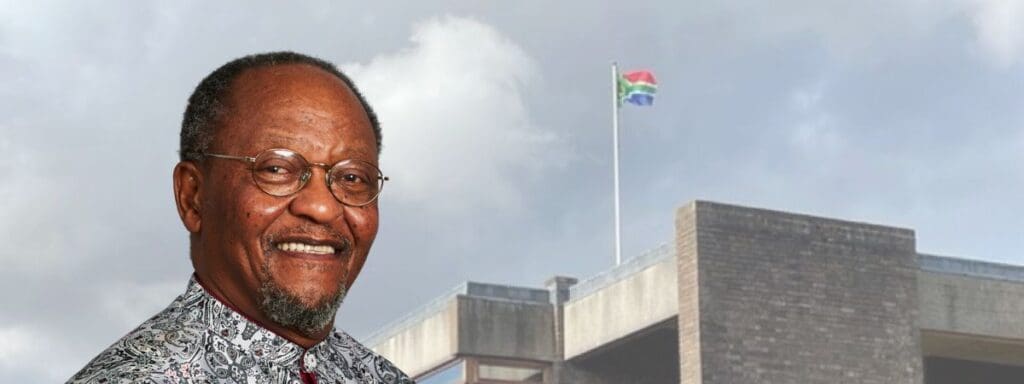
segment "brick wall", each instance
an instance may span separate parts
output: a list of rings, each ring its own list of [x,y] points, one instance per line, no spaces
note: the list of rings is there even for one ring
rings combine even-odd
[[[914,383],[922,383],[916,277],[917,268],[914,235],[910,230],[697,201],[679,209],[676,220],[679,294],[680,375],[683,384],[792,383]]]

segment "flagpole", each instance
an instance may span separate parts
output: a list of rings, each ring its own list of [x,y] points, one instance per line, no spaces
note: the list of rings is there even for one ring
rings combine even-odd
[[[613,122],[613,167],[614,189],[614,214],[615,258],[616,266],[621,265],[621,235],[620,212],[619,170],[619,103],[618,86],[619,76],[616,62],[612,62],[611,68],[612,74],[612,100]]]

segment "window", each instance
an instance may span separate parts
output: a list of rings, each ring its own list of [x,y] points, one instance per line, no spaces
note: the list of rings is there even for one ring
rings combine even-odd
[[[478,368],[479,378],[485,380],[495,380],[507,382],[526,383],[543,383],[543,370],[539,368],[522,367],[487,364],[480,364]]]
[[[465,362],[462,360],[456,360],[456,361],[444,367],[429,373],[415,380],[419,384],[461,384],[465,382]]]

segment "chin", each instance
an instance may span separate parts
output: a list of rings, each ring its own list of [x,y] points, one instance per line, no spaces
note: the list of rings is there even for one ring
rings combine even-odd
[[[297,287],[276,281],[271,274],[268,278],[261,282],[260,292],[261,296],[260,303],[261,310],[273,321],[283,326],[297,330],[308,335],[312,335],[329,327],[333,324],[333,319],[347,292],[344,283],[344,279],[339,280],[332,286],[326,287],[314,284],[301,284]]]
[[[328,273],[328,271],[304,270],[300,273],[276,273],[272,268],[267,276],[267,283],[261,282],[262,285],[271,284],[303,304],[312,307],[319,306],[325,301],[330,301],[339,295],[346,285],[346,280],[343,273]]]
[[[281,252],[273,252],[265,256],[265,261],[262,266],[262,280],[268,280],[282,289],[296,296],[310,298],[315,301],[320,297],[334,295],[338,290],[338,286],[346,282],[348,275],[347,266],[340,262],[331,261],[309,260],[290,256]]]

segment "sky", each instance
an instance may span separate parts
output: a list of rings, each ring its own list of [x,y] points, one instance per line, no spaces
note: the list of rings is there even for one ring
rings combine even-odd
[[[613,266],[611,61],[626,70],[651,69],[659,84],[654,106],[621,109],[622,235],[625,258],[672,240],[675,209],[700,199],[915,229],[919,252],[1024,265],[1024,63],[1024,2],[1005,0],[578,1],[296,2],[65,2],[0,0],[0,263],[0,382],[58,382],[66,379],[100,351],[181,294],[191,273],[185,230],[178,219],[171,195],[171,172],[177,161],[178,135],[186,99],[200,79],[226,61],[250,53],[291,49],[335,62],[356,81],[380,116],[385,141],[380,165],[389,178],[380,200],[381,228],[365,268],[339,312],[336,326],[361,338],[466,280],[540,287],[553,274],[586,278]]]

